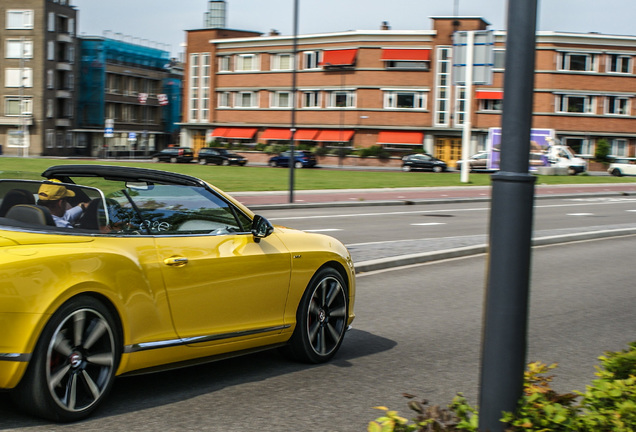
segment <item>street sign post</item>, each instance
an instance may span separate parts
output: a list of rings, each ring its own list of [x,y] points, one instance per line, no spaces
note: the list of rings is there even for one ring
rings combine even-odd
[[[492,85],[494,58],[493,48],[494,42],[493,31],[487,31],[459,31],[454,33],[453,38],[453,84],[465,86],[465,102],[462,141],[462,155],[461,174],[460,181],[466,184],[469,180],[469,166],[467,162],[469,155],[469,150],[472,128],[471,122],[473,85]]]

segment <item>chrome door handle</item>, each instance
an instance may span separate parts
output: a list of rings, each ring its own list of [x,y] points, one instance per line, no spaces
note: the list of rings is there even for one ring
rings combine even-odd
[[[185,266],[188,262],[188,258],[184,257],[172,257],[164,259],[164,264],[171,266],[182,267],[180,266]]]

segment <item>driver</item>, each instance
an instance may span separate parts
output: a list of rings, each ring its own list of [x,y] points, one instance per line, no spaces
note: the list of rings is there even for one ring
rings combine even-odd
[[[72,228],[74,223],[78,220],[88,204],[89,203],[82,203],[72,208],[66,199],[76,196],[75,193],[64,186],[60,184],[50,183],[43,183],[40,187],[38,193],[38,204],[47,207],[50,211],[57,227]]]

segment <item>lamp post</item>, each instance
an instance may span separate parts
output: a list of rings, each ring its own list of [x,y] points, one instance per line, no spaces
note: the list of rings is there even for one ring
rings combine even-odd
[[[298,17],[298,0],[294,0],[293,15],[293,38],[292,61],[292,80],[291,103],[290,153],[289,172],[289,203],[294,203],[294,172],[295,166],[294,145],[294,141],[296,130],[296,83],[297,61],[297,55]]]

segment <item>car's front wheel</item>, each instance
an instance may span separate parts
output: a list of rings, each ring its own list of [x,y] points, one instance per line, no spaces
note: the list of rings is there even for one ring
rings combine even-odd
[[[438,165],[437,165],[433,167],[433,172],[438,173],[442,172],[443,171],[443,167]]]
[[[276,167],[277,165],[275,161],[269,161],[269,166],[272,167]]]
[[[201,158],[200,160],[199,158],[199,164],[201,165],[205,165],[207,164],[207,160],[205,158]]]
[[[403,165],[402,167],[402,171],[407,172],[411,171],[411,169],[412,169],[410,165]]]
[[[342,343],[346,329],[348,313],[348,301],[347,292],[343,278],[335,269],[326,267],[316,273],[310,282],[301,300],[297,313],[296,327],[288,345],[284,348],[284,352],[295,360],[311,363],[321,363],[327,361],[333,357]]]
[[[622,172],[617,168],[614,168],[611,173],[613,176],[617,176],[618,177],[622,176]]]
[[[299,169],[303,168],[303,166],[302,162],[298,161],[294,164],[295,168]]]
[[[96,409],[111,389],[120,357],[120,339],[115,322],[111,313],[101,302],[90,296],[79,296],[67,302],[55,313],[47,324],[37,344],[25,376],[13,394],[15,400],[23,409],[38,416],[57,421],[76,421],[86,417]]]
[[[160,161],[159,157],[152,157],[152,162],[155,162],[156,163]]]

